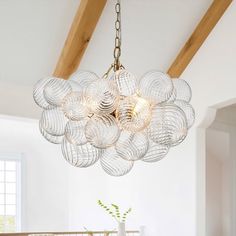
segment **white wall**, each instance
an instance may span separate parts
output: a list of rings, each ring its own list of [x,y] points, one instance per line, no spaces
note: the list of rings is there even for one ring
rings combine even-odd
[[[68,175],[66,162],[63,158],[59,146],[50,144],[44,140],[39,131],[38,126],[38,122],[31,120],[13,118],[1,116],[0,119],[0,153],[22,153],[23,174],[22,191],[23,196],[22,211],[22,231],[48,231],[67,230],[68,226]]]

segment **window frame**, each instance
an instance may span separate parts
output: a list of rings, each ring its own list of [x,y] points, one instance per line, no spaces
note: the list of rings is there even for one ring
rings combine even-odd
[[[22,228],[22,202],[22,176],[23,170],[22,172],[23,164],[23,154],[21,153],[12,153],[0,152],[0,161],[12,161],[16,162],[16,231],[14,232],[20,232]],[[5,233],[7,233],[6,231]]]

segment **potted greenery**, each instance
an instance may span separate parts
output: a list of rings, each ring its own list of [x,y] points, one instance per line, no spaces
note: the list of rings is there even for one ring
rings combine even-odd
[[[130,208],[122,214],[120,213],[120,209],[118,205],[113,204],[109,207],[103,203],[100,201],[102,200],[98,200],[99,207],[100,205],[111,217],[115,219],[118,224],[118,235],[116,236],[126,236],[125,225],[126,219],[128,214],[130,213],[132,209]]]

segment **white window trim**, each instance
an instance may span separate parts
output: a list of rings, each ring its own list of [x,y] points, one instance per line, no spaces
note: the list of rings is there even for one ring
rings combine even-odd
[[[16,167],[16,175],[17,173],[16,182],[16,187],[17,185],[16,194],[16,232],[21,232],[22,226],[22,204],[23,206],[22,197],[22,176],[23,170],[22,172],[23,164],[23,154],[21,153],[14,153],[4,152],[0,152],[0,160],[9,161],[15,161],[17,162]]]

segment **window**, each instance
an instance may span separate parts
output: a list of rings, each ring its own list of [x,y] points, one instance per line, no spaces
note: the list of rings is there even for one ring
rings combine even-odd
[[[20,186],[21,182],[21,162],[17,155],[4,155],[0,154],[0,233],[5,232],[15,232],[20,230],[20,219],[21,214],[20,210],[21,196]]]

